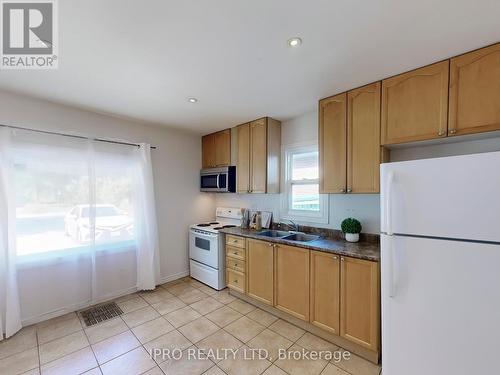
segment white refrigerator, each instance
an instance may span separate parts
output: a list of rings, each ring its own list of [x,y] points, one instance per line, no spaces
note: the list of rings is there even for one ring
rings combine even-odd
[[[487,153],[381,164],[381,231],[382,375],[441,375],[500,374],[500,152]]]

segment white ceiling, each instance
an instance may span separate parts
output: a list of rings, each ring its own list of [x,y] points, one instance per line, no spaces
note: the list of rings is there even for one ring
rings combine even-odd
[[[147,0],[59,0],[60,57],[58,71],[0,71],[0,88],[111,114],[206,133],[267,115],[284,120],[314,109],[318,99],[470,50],[500,41],[500,0],[316,0],[312,1],[270,0]],[[302,47],[294,49],[288,47],[285,41],[294,36],[303,38]],[[186,102],[191,95],[200,101],[195,104]]]

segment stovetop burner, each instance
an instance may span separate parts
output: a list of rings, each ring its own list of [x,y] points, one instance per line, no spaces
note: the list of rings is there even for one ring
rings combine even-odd
[[[198,224],[195,226],[202,227],[207,227],[211,225],[210,223],[200,223],[202,224]]]
[[[211,222],[208,224],[213,225],[217,225],[220,223],[218,222]]]

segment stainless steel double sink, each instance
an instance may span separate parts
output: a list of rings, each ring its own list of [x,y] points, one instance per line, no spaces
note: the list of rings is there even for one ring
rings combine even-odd
[[[257,235],[271,238],[275,238],[298,242],[310,242],[318,239],[321,237],[318,235],[314,235],[298,232],[291,233],[291,232],[275,230],[265,230],[257,233]]]

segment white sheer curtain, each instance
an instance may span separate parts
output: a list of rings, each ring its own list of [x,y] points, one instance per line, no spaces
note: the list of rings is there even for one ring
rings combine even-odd
[[[137,233],[136,237],[137,245],[137,285],[139,290],[149,290],[154,289],[158,282],[159,278],[159,250],[158,231],[156,219],[156,215],[154,189],[153,175],[151,157],[151,147],[147,144],[141,144],[136,151],[136,155],[139,164],[137,180],[137,196],[138,206],[136,219],[137,227]]]
[[[11,179],[10,170],[11,172],[9,155],[10,149],[10,132],[4,128],[0,128],[0,340],[10,336],[17,332],[21,327],[21,320],[17,282],[15,240],[14,225],[15,216],[13,211],[12,190],[9,182]]]
[[[1,263],[12,266],[9,273],[2,271],[2,283],[5,275],[12,274],[13,278],[5,280],[16,282],[16,267],[22,323],[29,324],[141,289],[153,289],[159,273],[159,252],[150,151],[148,144],[135,147],[18,130],[12,136],[12,146],[6,149],[11,161],[7,188],[16,194],[5,195],[5,204],[12,206],[11,235],[7,238],[8,230],[4,209],[1,213],[2,247],[3,254],[5,240],[10,238],[11,263]],[[2,289],[13,293],[10,298],[15,297],[15,282]],[[0,314],[5,314],[0,303]],[[2,150],[2,166],[5,159]]]

